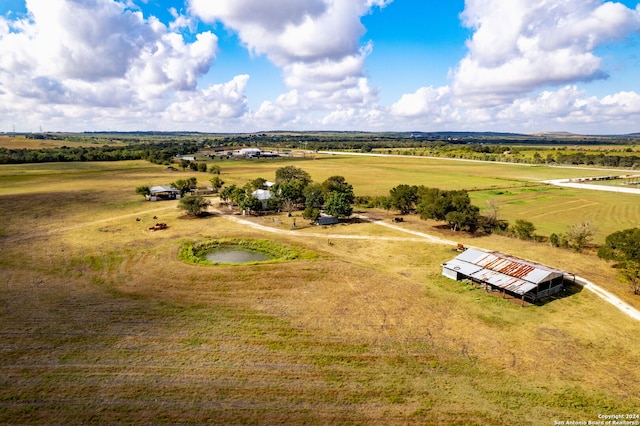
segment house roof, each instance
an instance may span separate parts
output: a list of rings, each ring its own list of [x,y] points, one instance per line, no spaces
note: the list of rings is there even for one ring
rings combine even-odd
[[[442,266],[448,269],[454,270],[462,274],[518,294],[524,294],[534,289],[541,283],[565,275],[564,271],[552,268],[512,256],[496,252],[486,252],[481,250],[470,248]]]
[[[271,192],[268,190],[259,189],[254,191],[253,190],[252,195],[253,197],[258,199],[259,200],[269,200],[271,197]]]
[[[165,186],[154,186],[150,188],[150,194],[167,192],[173,193],[177,193],[181,192],[177,189],[171,187]]]

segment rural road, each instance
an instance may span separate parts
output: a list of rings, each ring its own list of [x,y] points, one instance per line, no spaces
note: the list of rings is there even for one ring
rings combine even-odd
[[[573,182],[567,179],[560,179],[556,180],[547,180],[541,182],[556,186],[591,190],[595,190],[612,192],[621,193],[640,194],[640,188],[630,188],[610,186],[589,184]]]
[[[315,237],[333,239],[361,239],[391,241],[426,241],[438,244],[450,245],[454,246],[458,244],[456,241],[439,238],[428,234],[416,231],[404,229],[403,227],[379,220],[374,220],[362,215],[355,215],[360,219],[369,221],[374,224],[390,228],[395,230],[413,235],[413,237],[390,237],[358,235],[327,234],[321,233],[302,233],[292,230],[285,230],[259,224],[249,220],[243,219],[237,216],[225,214],[215,210],[223,217],[229,220],[246,225],[265,232],[276,233],[302,237]],[[601,287],[586,279],[575,275],[575,282],[596,295],[628,316],[640,322],[640,311],[636,309]],[[477,247],[481,250],[487,250],[482,248]]]

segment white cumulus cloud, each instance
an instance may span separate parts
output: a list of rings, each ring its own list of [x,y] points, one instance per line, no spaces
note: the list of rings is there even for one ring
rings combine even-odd
[[[352,103],[377,102],[377,92],[367,84],[363,84],[365,59],[373,47],[369,42],[361,46],[360,39],[366,31],[360,19],[375,7],[385,7],[391,0],[301,0],[293,2],[288,0],[218,0],[214,2],[206,0],[190,0],[190,12],[208,22],[221,22],[227,27],[236,31],[242,41],[252,53],[266,56],[270,61],[283,70],[285,85],[297,93],[298,107],[321,110],[352,107]],[[264,104],[258,113],[261,117],[268,111],[276,116],[292,116],[284,111],[288,106],[278,100]]]
[[[226,83],[212,85],[203,90],[184,92],[177,93],[177,100],[168,107],[163,117],[170,122],[185,123],[193,123],[206,119],[219,125],[228,119],[239,119],[247,112],[247,100],[245,94],[245,89],[249,79],[249,75],[240,75]]]
[[[619,3],[596,0],[560,0],[553,2],[545,0],[467,0],[465,9],[462,15],[463,22],[475,32],[467,44],[469,52],[453,72],[453,91],[470,102],[489,104],[512,100],[525,93],[551,85],[558,85],[607,77],[607,70],[602,70],[602,60],[593,52],[596,47],[625,38],[632,32],[640,30],[640,8],[633,10]]]
[[[193,105],[193,114],[203,113],[193,99],[203,97],[220,107],[205,110],[209,114],[235,115],[239,109],[237,92],[211,89],[198,90],[198,79],[207,73],[215,60],[218,47],[218,37],[209,31],[199,33],[189,42],[178,31],[191,25],[189,19],[172,10],[174,21],[167,26],[152,16],[146,17],[129,2],[110,0],[26,0],[27,14],[24,18],[0,18],[0,104],[7,105],[5,119],[31,126],[43,125],[48,129],[56,130],[65,117],[69,117],[66,130],[80,130],[101,128],[113,118],[121,121],[118,128],[158,123],[164,110],[174,103],[172,111],[182,104],[181,114],[189,114],[183,106]],[[240,78],[230,83],[244,89]],[[88,112],[96,115],[95,121],[89,118]],[[194,92],[191,104],[185,101]],[[75,123],[73,129],[68,128],[71,122]]]

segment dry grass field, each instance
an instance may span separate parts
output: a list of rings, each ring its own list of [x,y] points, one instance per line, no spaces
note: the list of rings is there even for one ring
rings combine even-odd
[[[133,190],[143,184],[165,184],[194,172],[166,172],[163,167],[142,162],[0,166],[0,424],[134,424],[147,423],[278,424],[517,424],[550,425],[557,421],[597,421],[600,414],[637,414],[640,403],[638,324],[587,291],[574,290],[544,305],[523,307],[440,276],[440,264],[455,255],[452,247],[419,241],[406,234],[366,223],[318,229],[301,226],[294,233],[266,233],[218,214],[200,219],[185,219],[175,202],[145,203]],[[314,259],[259,265],[197,266],[180,262],[176,254],[182,242],[208,238],[266,238],[315,253]],[[341,167],[339,157],[298,162],[318,182],[333,174],[343,174],[359,194],[385,191],[402,182],[461,188],[463,180],[437,180],[432,163],[412,173],[396,164],[371,164],[351,160]],[[609,266],[593,257],[500,237],[460,238],[464,243],[507,251],[570,270],[628,297]],[[243,183],[258,176],[269,178],[285,163],[222,162],[224,181]],[[472,168],[481,188],[523,187],[522,181],[499,168],[493,172]],[[430,224],[411,217],[403,227],[436,232]],[[167,230],[151,232],[154,216],[170,225]],[[255,218],[256,222],[273,227],[268,218]],[[292,231],[283,217],[279,230]],[[363,236],[359,238],[324,237],[328,235]],[[532,167],[532,176],[545,174]]]
[[[97,138],[89,138],[76,140],[70,139],[28,139],[23,135],[18,136],[0,135],[0,147],[11,149],[38,149],[59,148],[63,146],[73,147],[92,146],[101,146],[105,144],[115,144],[111,139],[107,139],[101,140]],[[120,142],[114,142],[117,144]]]

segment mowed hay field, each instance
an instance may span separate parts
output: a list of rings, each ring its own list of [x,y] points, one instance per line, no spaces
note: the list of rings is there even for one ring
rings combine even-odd
[[[142,162],[0,166],[1,261],[0,290],[0,424],[139,423],[287,424],[547,424],[570,420],[597,420],[599,414],[637,413],[640,406],[638,323],[586,291],[576,291],[544,305],[523,307],[440,276],[440,264],[456,255],[451,247],[416,241],[414,236],[364,223],[315,230],[302,225],[299,234],[263,232],[219,214],[200,219],[185,219],[175,202],[144,203],[133,189],[142,184],[162,184],[194,175],[203,183],[210,175],[192,172],[166,172],[164,167]],[[210,237],[265,238],[315,254],[303,260],[269,264],[204,267],[184,264],[176,256],[181,243]],[[336,174],[344,175],[360,195],[378,187],[381,193],[400,183],[416,183],[403,168],[375,184],[367,165],[351,159],[342,167],[317,159],[292,164],[309,171],[316,182]],[[615,274],[590,257],[499,237],[469,239],[476,245],[509,250],[546,262],[575,262],[582,276],[593,266],[599,278],[614,286]],[[271,179],[276,168],[288,163],[222,162],[223,180],[241,183],[259,176]],[[170,226],[167,230],[152,232],[153,215]],[[427,229],[427,224],[410,217],[406,228]],[[525,185],[494,174],[489,180]],[[357,177],[353,168],[360,166],[367,177]],[[291,231],[282,217],[281,230]]]

